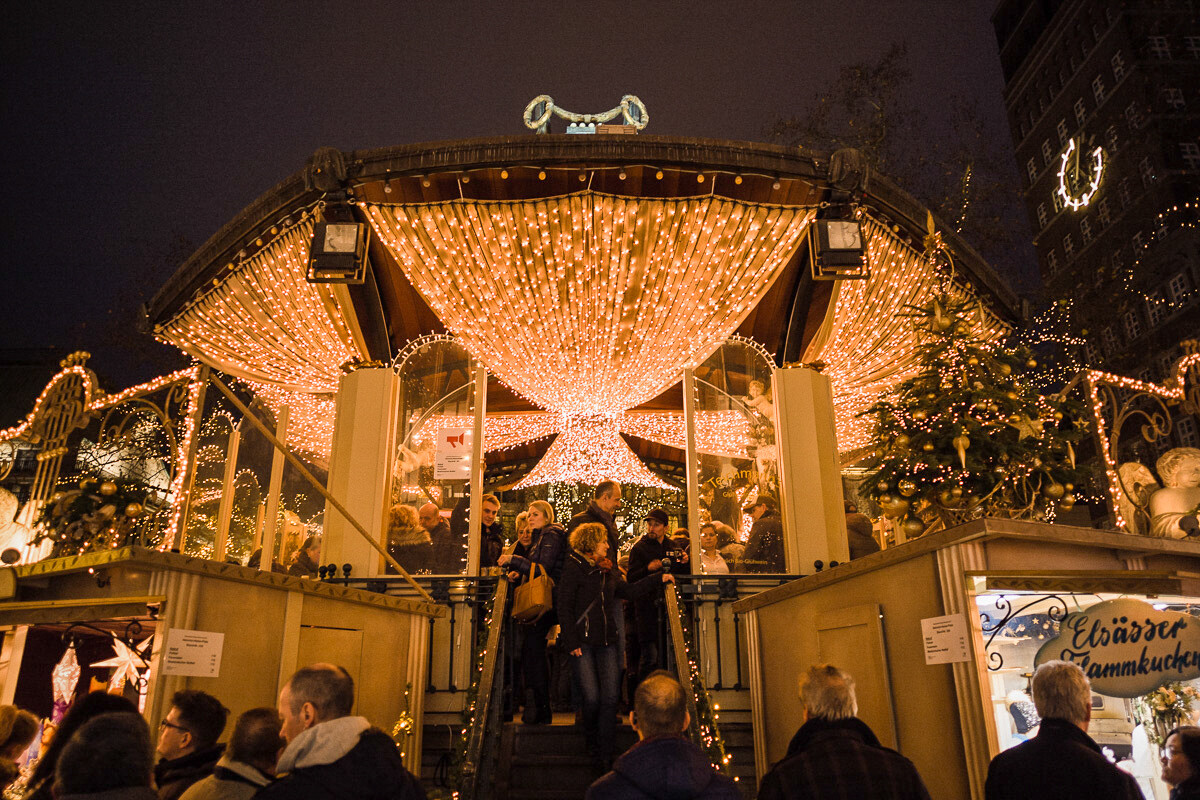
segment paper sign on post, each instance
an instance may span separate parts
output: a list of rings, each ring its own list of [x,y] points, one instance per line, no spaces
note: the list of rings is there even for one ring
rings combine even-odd
[[[196,677],[218,677],[220,670],[224,633],[179,629],[171,629],[168,634],[162,664],[163,674]]]
[[[469,480],[473,445],[473,428],[441,428],[437,435],[435,453],[434,480]]]
[[[960,613],[921,620],[925,659],[927,665],[969,661],[968,631],[965,619]]]

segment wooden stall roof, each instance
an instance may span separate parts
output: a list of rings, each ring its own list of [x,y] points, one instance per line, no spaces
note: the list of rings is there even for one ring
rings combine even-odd
[[[1160,593],[1200,590],[1200,542],[1146,537],[1082,527],[985,517],[863,557],[736,601],[733,606],[734,613],[743,613],[904,561],[921,557],[954,545],[974,541],[1014,540],[1037,544],[1055,544],[1119,551],[1124,559],[1159,556],[1183,556],[1195,560],[1195,572],[1148,570],[1109,571],[1104,573],[1126,589]],[[988,572],[989,588],[1016,590],[1037,587],[1077,585],[1080,591],[1097,591],[1096,587],[1082,588],[1088,579],[1097,577],[1096,571],[1031,569],[1018,572]]]
[[[356,589],[336,584],[259,570],[228,563],[136,546],[130,546],[106,551],[52,559],[7,568],[15,578],[16,594],[9,600],[0,601],[0,614],[10,610],[39,607],[52,602],[61,602],[62,598],[50,599],[45,596],[45,591],[54,577],[83,572],[121,569],[140,570],[167,570],[199,574],[221,579],[272,587],[285,591],[293,591],[366,606],[434,617],[445,616],[446,608],[437,604]],[[126,606],[140,602],[144,610],[148,598],[106,597],[99,593],[96,597],[78,600],[82,603]]]

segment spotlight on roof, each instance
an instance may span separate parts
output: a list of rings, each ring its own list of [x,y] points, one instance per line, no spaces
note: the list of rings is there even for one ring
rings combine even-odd
[[[366,252],[368,237],[367,225],[356,220],[351,204],[346,203],[328,203],[323,210],[323,220],[314,224],[306,278],[309,283],[326,283],[361,284],[365,281]]]
[[[813,280],[867,279],[870,273],[861,223],[851,214],[846,216],[832,217],[815,220],[809,228],[809,247]]]

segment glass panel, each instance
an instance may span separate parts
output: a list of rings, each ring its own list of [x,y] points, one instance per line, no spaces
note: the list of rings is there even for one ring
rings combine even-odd
[[[773,572],[782,569],[782,550],[766,563],[749,563],[742,560],[755,520],[741,509],[762,496],[779,503],[779,477],[773,396],[773,365],[765,350],[751,340],[733,339],[722,346],[696,370],[696,444],[699,463],[699,487],[702,521],[708,519],[723,524],[718,533],[724,558],[733,571]]]
[[[474,378],[476,363],[460,344],[441,337],[413,343],[397,358],[396,368],[401,381],[392,477],[391,504],[388,516],[388,550],[408,572],[430,574],[462,574],[467,572],[468,532],[473,526],[468,524],[470,493],[469,487],[476,393]],[[451,457],[466,456],[462,460],[438,459],[438,448]]]

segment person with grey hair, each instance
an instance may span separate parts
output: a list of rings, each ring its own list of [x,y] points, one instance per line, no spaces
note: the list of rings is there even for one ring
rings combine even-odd
[[[1049,661],[1038,667],[1032,678],[1031,695],[1041,722],[1037,736],[997,755],[990,764],[985,786],[986,800],[1098,800],[1141,800],[1142,795],[1134,778],[1108,761],[1097,744],[1087,734],[1092,709],[1090,684],[1079,665],[1066,661]]]
[[[112,712],[98,715],[80,727],[62,749],[56,765],[53,792],[56,800],[157,800],[158,794],[152,787],[154,756],[149,729],[144,719],[133,712]]]
[[[282,721],[276,709],[264,707],[249,710],[239,715],[225,752],[209,776],[192,785],[179,800],[250,800],[260,788],[269,784],[274,777],[278,757],[285,744],[280,733]]]
[[[276,768],[287,775],[258,791],[255,797],[270,800],[328,800],[351,797],[361,800],[424,800],[425,794],[416,778],[404,767],[401,754],[392,738],[372,725],[362,716],[352,716],[354,701],[354,681],[344,668],[330,664],[318,663],[298,670],[281,691],[278,706],[282,724],[280,732],[287,743]]]
[[[858,718],[854,678],[836,666],[821,664],[809,668],[800,679],[800,693],[805,720],[789,744],[785,757],[763,778],[758,795],[759,800],[786,800],[791,797],[812,800],[839,800],[843,798],[871,798],[875,800],[929,800],[930,796],[913,763],[898,752],[883,746],[870,728]]]

